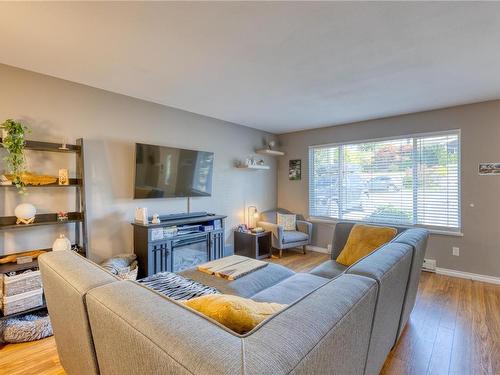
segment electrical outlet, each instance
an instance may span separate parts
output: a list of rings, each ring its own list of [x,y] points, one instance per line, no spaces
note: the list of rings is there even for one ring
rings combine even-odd
[[[453,256],[459,256],[459,247],[452,247],[452,250]]]

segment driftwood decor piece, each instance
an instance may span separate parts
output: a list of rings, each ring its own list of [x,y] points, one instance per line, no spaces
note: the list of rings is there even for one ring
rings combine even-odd
[[[31,185],[36,186],[53,184],[57,182],[58,178],[53,176],[45,175],[40,175],[30,172],[22,172],[17,178],[25,185]],[[7,174],[6,176],[9,180],[13,181],[15,180],[15,176],[11,174]]]
[[[34,259],[38,257],[40,255],[48,251],[44,250],[34,250],[32,251],[9,255],[8,255],[4,257],[0,258],[0,264],[13,263],[15,263],[19,257],[29,256],[33,258]]]

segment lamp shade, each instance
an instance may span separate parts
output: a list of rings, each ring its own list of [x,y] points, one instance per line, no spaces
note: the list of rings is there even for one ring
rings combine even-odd
[[[257,220],[259,216],[256,206],[251,205],[253,206],[248,206],[247,211],[247,219],[248,223],[247,224],[249,228],[254,228],[256,225]]]

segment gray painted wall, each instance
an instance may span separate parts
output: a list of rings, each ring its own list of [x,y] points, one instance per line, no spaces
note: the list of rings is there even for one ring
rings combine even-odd
[[[186,211],[186,199],[133,200],[134,156],[134,143],[138,142],[204,150],[215,152],[215,163],[213,197],[192,199],[192,210],[213,212],[228,215],[227,227],[231,228],[244,220],[244,206],[252,204],[263,210],[274,207],[276,203],[276,159],[263,157],[272,168],[268,171],[247,171],[234,168],[234,160],[252,154],[255,147],[261,147],[268,133],[125,96],[6,66],[0,64],[0,121],[9,118],[21,119],[33,129],[29,139],[57,142],[66,139],[69,144],[81,137],[86,141],[86,166],[91,257],[97,260],[122,252],[132,252],[132,229],[130,224],[136,207],[148,207],[150,214],[157,212],[162,214]],[[61,210],[71,210],[74,202],[74,194],[48,188],[37,190],[32,189],[27,197],[22,197],[10,189],[0,189],[0,215],[13,215],[15,206],[21,202],[33,202],[40,213]],[[0,232],[0,255],[38,247],[50,247],[57,234],[65,231],[63,227],[46,228],[25,232]],[[59,167],[70,167],[73,174],[72,161],[68,155],[49,154],[30,151],[28,157],[29,168],[33,171],[56,175]],[[232,243],[231,229],[225,233],[228,241]]]
[[[461,129],[461,159],[462,227],[463,237],[443,235],[431,235],[426,258],[436,259],[438,267],[492,276],[500,277],[500,176],[478,176],[478,162],[500,162],[500,101],[487,102],[382,119],[280,135],[280,141],[287,156],[280,158],[278,169],[278,205],[307,216],[308,212],[308,146],[336,142],[343,142],[453,129]],[[334,225],[316,223],[313,244],[325,248],[331,241]],[[303,159],[302,181],[288,181],[288,163],[289,159]],[[452,246],[459,246],[461,255],[457,257],[452,255]]]

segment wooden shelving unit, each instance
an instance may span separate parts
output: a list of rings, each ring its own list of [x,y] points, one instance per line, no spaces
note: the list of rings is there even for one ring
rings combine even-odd
[[[26,141],[25,145],[25,149],[33,151],[67,153],[76,155],[76,170],[77,178],[71,178],[68,185],[60,185],[56,183],[47,185],[26,185],[28,189],[36,188],[43,192],[43,188],[69,188],[76,189],[75,212],[68,212],[68,221],[57,221],[57,213],[51,213],[39,214],[35,216],[35,221],[31,224],[16,224],[16,216],[6,216],[0,217],[0,232],[24,229],[28,230],[35,227],[51,225],[57,225],[74,224],[74,231],[75,243],[73,247],[78,249],[79,253],[84,256],[88,255],[87,243],[87,230],[84,179],[84,154],[83,139],[78,139],[76,144],[67,144],[66,148],[62,148],[60,143],[55,143],[35,141]],[[23,264],[12,263],[0,264],[0,274],[20,271],[38,267],[38,260],[32,262]],[[42,310],[46,308],[45,303],[41,306],[6,316],[0,315],[0,320],[2,320]],[[0,189],[15,189],[14,185],[0,185]],[[50,249],[40,249],[43,250],[52,250]]]

